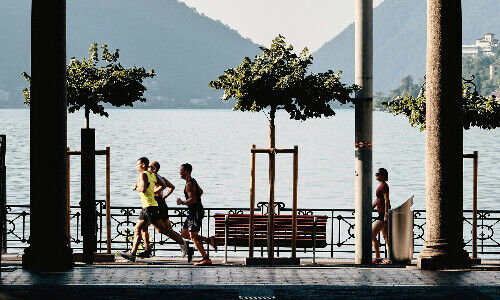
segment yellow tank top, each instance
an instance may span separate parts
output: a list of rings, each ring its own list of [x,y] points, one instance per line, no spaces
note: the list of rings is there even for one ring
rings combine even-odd
[[[154,190],[156,182],[157,182],[156,175],[148,171],[144,171],[143,173],[147,174],[149,184],[145,192],[140,192],[140,195],[142,203],[142,207],[145,208],[151,206],[158,206],[157,202],[154,197]]]

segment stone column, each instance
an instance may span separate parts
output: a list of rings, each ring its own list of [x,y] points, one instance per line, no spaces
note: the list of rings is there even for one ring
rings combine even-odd
[[[426,95],[427,101],[426,112],[426,233],[425,248],[418,257],[418,267],[422,269],[432,269],[451,268],[468,266],[470,261],[464,248],[463,237],[463,176],[463,165],[462,161],[463,143],[462,111],[461,96],[461,69],[462,65],[461,50],[462,39],[461,6],[460,1],[427,0],[427,86]]]
[[[371,230],[372,198],[372,111],[373,51],[373,0],[356,0],[355,41],[355,82],[361,89],[355,93],[355,105],[355,263],[360,264],[370,264],[372,255]]]
[[[59,270],[67,269],[73,267],[72,249],[68,246],[69,240],[66,230],[67,165],[66,154],[67,141],[66,82],[65,70],[66,62],[66,44],[65,21],[66,9],[65,0],[32,0],[31,48],[31,74],[30,145],[30,228],[29,247],[25,249],[22,262],[24,268],[40,271]]]

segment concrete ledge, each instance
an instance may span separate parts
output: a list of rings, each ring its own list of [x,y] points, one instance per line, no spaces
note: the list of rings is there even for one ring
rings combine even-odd
[[[115,256],[114,254],[100,253],[94,253],[94,261],[95,263],[110,262],[115,262]],[[73,255],[75,263],[76,262],[83,262],[83,253],[75,253]]]
[[[455,256],[437,256],[433,257],[418,257],[417,262],[417,266],[419,269],[426,270],[451,269],[459,269],[470,268],[471,264],[471,261],[469,257],[462,258]]]
[[[299,266],[300,264],[300,258],[272,258],[254,257],[252,258],[246,258],[245,261],[245,265],[254,266],[283,266],[288,265]]]

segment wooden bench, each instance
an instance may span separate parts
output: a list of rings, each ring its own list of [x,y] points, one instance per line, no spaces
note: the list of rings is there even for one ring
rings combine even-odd
[[[228,242],[226,246],[238,246],[249,247],[249,230],[250,214],[215,214],[215,236],[216,244],[221,246],[225,245],[225,239],[226,225],[228,233],[227,240]],[[297,237],[296,244],[297,248],[322,248],[326,247],[326,232],[327,216],[307,215],[297,215]],[[292,215],[275,215],[274,240],[274,245],[278,247],[292,247]],[[267,215],[254,215],[254,247],[267,247]],[[314,228],[314,218],[316,218],[316,228]],[[313,246],[314,234],[316,243]],[[226,224],[226,216],[228,216],[227,220]]]

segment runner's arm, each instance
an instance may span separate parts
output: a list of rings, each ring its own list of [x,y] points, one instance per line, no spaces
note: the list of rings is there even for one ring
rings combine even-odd
[[[162,177],[156,174],[157,182],[155,186],[154,193],[156,194],[160,194],[160,196],[162,192],[167,186],[164,181]]]
[[[168,179],[163,178],[166,185],[166,187],[168,187],[167,191],[165,195],[166,196],[163,196],[164,199],[168,197],[175,189],[175,186],[167,180]]]
[[[181,203],[188,206],[193,204],[196,203],[197,199],[195,189],[196,188],[194,184],[190,182],[188,182],[186,188],[186,192],[188,196],[188,199],[184,201],[181,201]]]
[[[147,176],[145,173],[141,173],[139,176],[138,180],[138,184],[136,190],[140,192],[145,192],[149,184]]]

